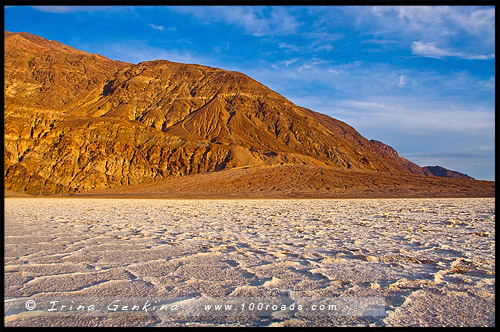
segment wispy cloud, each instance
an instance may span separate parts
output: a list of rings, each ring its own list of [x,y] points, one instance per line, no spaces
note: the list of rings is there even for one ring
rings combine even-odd
[[[165,27],[161,26],[162,25],[148,24],[150,27],[156,30],[163,31],[165,31]]]
[[[53,13],[65,13],[72,12],[76,11],[77,7],[73,6],[33,6],[31,7],[39,11]]]
[[[402,86],[401,87],[406,85],[408,83],[407,79],[405,75],[401,75],[399,78],[399,81],[398,86]]]
[[[271,64],[271,66],[272,68],[277,69],[282,65],[285,65],[283,66],[288,67],[296,62],[302,60],[299,58],[295,58],[291,59],[288,59],[283,61],[277,62],[279,63]]]
[[[109,58],[123,61],[131,63],[137,63],[145,61],[160,60],[168,60],[173,62],[177,62],[197,64],[203,64],[211,66],[218,66],[218,60],[195,53],[184,50],[174,49],[166,49],[159,47],[149,45],[139,40],[130,40],[126,42],[99,43],[98,45],[81,44],[77,47],[84,50],[90,49]],[[130,45],[134,45],[134,47],[130,47]]]
[[[62,14],[64,13],[81,12],[86,12],[107,11],[112,10],[119,7],[109,6],[76,6],[31,6],[32,8],[42,12]]]
[[[427,33],[431,30],[439,36],[447,36],[465,32],[472,34],[484,34],[486,30],[494,34],[495,18],[495,10],[493,7],[487,8],[482,7],[460,6],[393,6],[389,7],[383,6],[375,6],[370,9],[375,15],[383,19],[391,18],[399,23],[397,27],[420,33]],[[384,28],[391,29],[388,21]]]
[[[296,33],[299,24],[294,16],[290,15],[284,7],[236,6],[184,6],[182,7],[171,7],[171,9],[184,14],[188,14],[205,23],[216,22],[223,22],[237,26],[243,29],[248,33],[257,36],[274,35],[272,34],[285,35]]]
[[[488,55],[476,54],[470,54],[462,52],[444,49],[439,47],[434,43],[427,43],[418,41],[412,42],[412,50],[413,54],[421,56],[435,58],[456,57],[471,60],[486,60],[496,58],[494,53]]]
[[[364,124],[368,123],[372,126],[382,125],[388,127],[400,128],[406,132],[418,134],[427,134],[431,132],[465,133],[482,135],[482,134],[494,132],[494,122],[495,118],[494,113],[490,110],[486,111],[481,109],[454,109],[453,105],[446,105],[446,103],[422,103],[409,107],[407,103],[385,103],[378,101],[369,101],[347,100],[340,103],[340,108],[344,107],[349,112],[356,115],[350,121],[355,123]]]
[[[346,36],[342,33],[334,33],[325,31],[319,32],[321,31],[316,31],[312,32],[305,32],[304,31],[303,36],[307,38],[316,40],[324,42],[334,42],[339,40],[345,37]]]
[[[290,44],[285,42],[281,42],[278,44],[278,48],[285,49],[285,52],[289,52],[287,53],[294,52],[298,52],[296,53],[302,52],[306,49],[305,48],[304,46],[299,46],[292,44]]]
[[[301,45],[301,46],[284,42],[280,42],[277,47],[284,50],[284,52],[289,53],[305,53],[316,54],[323,51],[328,52],[332,51],[335,47],[331,43],[320,40],[315,40],[305,45]]]
[[[488,155],[484,151],[480,152],[476,151],[444,151],[440,150],[440,151],[416,152],[407,154],[416,158],[442,158],[451,159],[458,158],[462,159],[467,158],[475,159],[485,157]]]
[[[366,39],[361,41],[361,44],[375,44],[384,45],[396,44],[400,43],[396,40],[377,39]]]
[[[390,36],[394,39],[399,41],[401,46],[410,45],[414,55],[439,58],[448,57],[454,57],[471,60],[486,60],[494,58],[495,40],[495,7],[454,6],[395,6],[391,7],[381,6],[375,6],[359,11],[361,18],[360,28],[370,30],[374,36],[381,39],[385,36]]]

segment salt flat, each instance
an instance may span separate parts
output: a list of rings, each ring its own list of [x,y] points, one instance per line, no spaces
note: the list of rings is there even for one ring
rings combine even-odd
[[[223,326],[228,325],[273,326],[495,326],[495,198],[413,199],[344,199],[202,200],[36,198],[5,198],[5,324],[9,326],[178,326]],[[351,315],[310,315],[301,311],[290,315],[239,315],[224,314],[190,315],[182,311],[182,305],[204,300],[251,299],[267,300],[280,298],[291,302],[301,299],[381,298],[384,302],[384,315],[355,314]],[[41,307],[50,301],[70,299],[102,301],[129,296],[138,301],[164,299],[181,304],[179,316],[146,312],[84,313],[61,309],[50,312]],[[33,300],[39,307],[29,309],[25,299]]]

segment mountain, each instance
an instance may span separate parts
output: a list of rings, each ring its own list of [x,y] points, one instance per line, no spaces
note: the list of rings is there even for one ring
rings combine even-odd
[[[426,174],[427,175],[431,176],[444,177],[452,178],[469,179],[475,179],[468,175],[460,172],[450,170],[440,166],[427,166],[423,167],[423,169]]]
[[[349,125],[322,114],[295,105],[282,96],[242,73],[192,64],[183,64],[162,60],[130,64],[87,53],[59,43],[26,33],[5,32],[4,133],[4,174],[6,190],[31,194],[47,194],[79,192],[159,181],[175,177],[253,166],[264,168],[273,165],[301,165],[332,168],[343,170],[413,176],[427,176],[429,172],[399,156],[395,150],[380,142],[367,140]]]

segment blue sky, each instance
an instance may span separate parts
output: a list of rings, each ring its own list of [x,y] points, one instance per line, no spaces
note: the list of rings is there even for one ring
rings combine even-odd
[[[495,8],[464,6],[441,7],[329,6],[324,7],[280,6],[272,7],[250,6],[179,6],[153,7],[100,6],[88,7],[64,6],[4,7],[6,30],[14,32],[25,31],[93,53],[101,54],[109,58],[135,63],[158,59],[187,63],[194,63],[243,72],[297,104],[346,122],[368,139],[377,139],[395,148],[399,154],[422,166],[439,165],[468,174],[478,179],[494,180],[495,90]]]

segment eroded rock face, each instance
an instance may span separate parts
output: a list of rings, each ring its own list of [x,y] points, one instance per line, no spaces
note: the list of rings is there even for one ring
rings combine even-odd
[[[167,177],[214,171],[231,165],[231,149],[223,146],[212,145],[205,142],[186,141],[180,138],[124,121],[82,121],[78,119],[52,119],[38,115],[33,115],[36,125],[19,127],[19,132],[23,133],[21,137],[5,140],[5,167],[6,189],[31,193],[55,193],[71,191],[81,191],[147,182]],[[10,116],[9,123],[15,122],[27,124],[27,119],[14,119]],[[9,137],[13,137],[14,128],[10,124]]]
[[[395,173],[425,175],[421,168],[379,144],[367,140],[345,123],[295,105],[282,96],[243,74],[199,65],[191,65],[162,61],[143,62],[136,65],[110,60],[101,56],[80,51],[59,43],[25,33],[5,33],[5,144],[5,189],[45,194],[88,190],[148,182],[170,177],[209,172],[246,165],[303,164]]]

